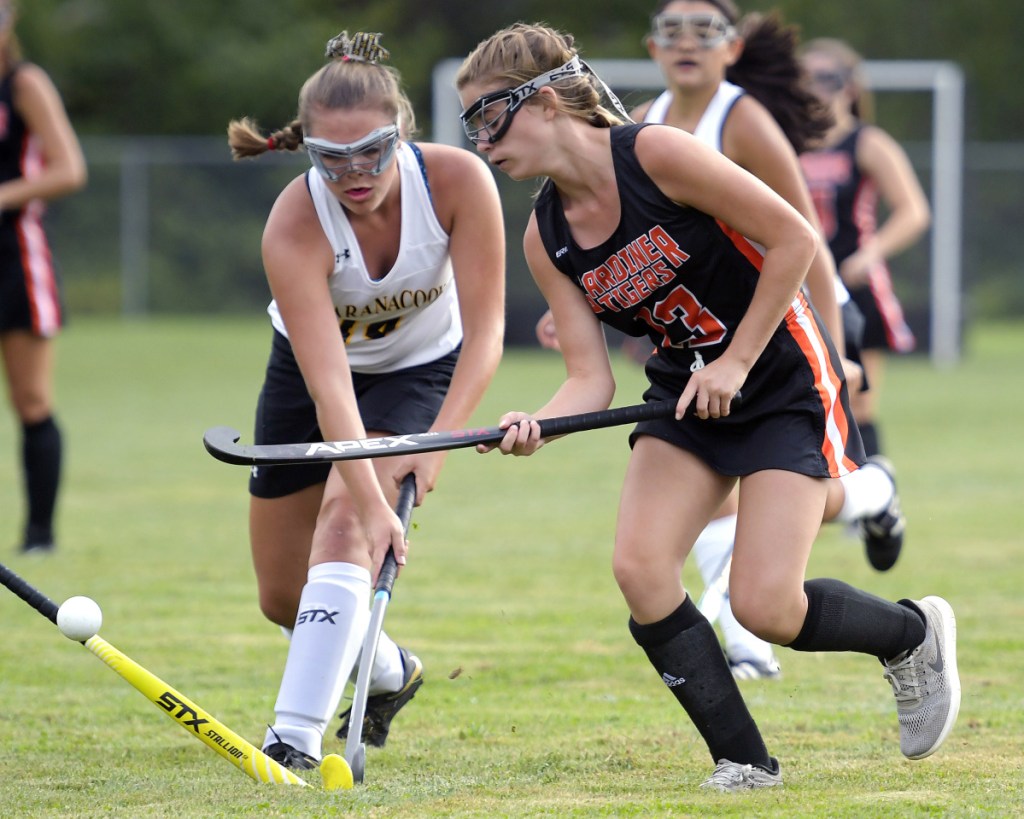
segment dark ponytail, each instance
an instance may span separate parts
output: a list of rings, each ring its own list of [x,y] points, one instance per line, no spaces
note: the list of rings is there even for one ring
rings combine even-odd
[[[767,15],[751,13],[744,16],[737,27],[745,42],[743,51],[738,61],[727,69],[726,78],[742,88],[768,109],[780,126],[797,153],[803,152],[809,144],[824,136],[833,123],[831,112],[810,90],[796,53],[800,33],[795,25],[784,25],[777,11]]]

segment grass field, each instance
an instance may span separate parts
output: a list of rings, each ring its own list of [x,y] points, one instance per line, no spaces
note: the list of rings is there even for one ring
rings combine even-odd
[[[876,660],[860,655],[808,655],[780,649],[784,680],[742,684],[772,752],[782,760],[786,789],[745,796],[707,795],[696,788],[712,767],[698,736],[628,635],[626,611],[608,568],[618,488],[627,455],[623,428],[574,435],[527,460],[453,452],[435,494],[414,514],[413,551],[388,613],[387,630],[424,659],[428,683],[396,721],[387,749],[369,749],[366,784],[346,793],[256,785],[160,714],[144,698],[15,597],[0,589],[0,812],[4,817],[421,816],[792,816],[883,817],[1020,815],[1024,809],[1024,606],[1022,453],[1015,410],[1024,403],[1024,324],[975,329],[961,365],[939,372],[919,358],[893,362],[884,403],[886,447],[898,466],[909,527],[905,554],[892,573],[871,571],[859,543],[827,527],[812,557],[810,576],[835,576],[892,599],[940,593],[958,614],[963,703],[958,726],[938,755],[914,764],[900,756],[892,695]],[[246,534],[246,470],[213,461],[200,443],[207,426],[234,424],[251,440],[251,415],[270,337],[262,320],[82,321],[68,329],[60,345],[59,409],[67,440],[65,487],[59,518],[60,553],[43,558],[15,554],[21,521],[14,422],[8,410],[0,421],[0,559],[58,602],[76,593],[94,597],[104,609],[103,637],[257,744],[270,720],[287,643],[258,613]],[[504,409],[534,409],[561,380],[560,360],[554,353],[510,350],[476,421],[492,424]],[[642,374],[623,363],[616,405],[638,401]],[[342,752],[332,736],[325,750]]]

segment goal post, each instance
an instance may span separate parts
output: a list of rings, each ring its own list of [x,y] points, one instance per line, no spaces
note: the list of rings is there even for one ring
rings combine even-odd
[[[952,61],[868,60],[863,64],[869,88],[874,91],[927,92],[932,95],[932,163],[931,202],[933,217],[930,238],[929,303],[930,358],[936,366],[947,367],[956,364],[961,354],[962,292],[961,254],[962,220],[962,184],[964,121],[964,78],[961,68]],[[462,61],[456,57],[436,63],[432,76],[432,95],[433,137],[436,142],[467,146],[459,120],[461,107],[454,89],[454,77]],[[613,89],[661,91],[664,87],[664,79],[658,66],[649,59],[592,59],[587,63]]]

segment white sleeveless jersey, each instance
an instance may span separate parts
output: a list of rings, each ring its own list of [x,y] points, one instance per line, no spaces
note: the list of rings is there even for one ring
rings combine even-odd
[[[344,208],[314,169],[306,173],[307,184],[322,228],[335,254],[335,267],[328,279],[351,369],[355,372],[372,373],[388,372],[431,362],[453,351],[462,341],[462,325],[449,251],[449,236],[438,222],[417,154],[405,143],[401,143],[396,153],[401,185],[401,235],[399,252],[394,265],[380,281],[371,278]],[[287,330],[275,301],[268,308],[274,328],[287,337]]]
[[[737,100],[746,93],[741,87],[727,81],[723,80],[706,108],[694,130],[693,135],[722,154],[722,135],[727,118]],[[644,117],[644,122],[664,123],[672,100],[672,91],[666,90],[651,103]],[[837,274],[834,279],[837,303],[841,306],[850,300],[850,294]]]
[[[694,136],[720,153],[722,153],[722,132],[729,113],[733,105],[745,92],[739,86],[723,80],[706,108],[693,132]],[[651,104],[644,118],[644,122],[664,123],[672,100],[672,92],[666,90]]]

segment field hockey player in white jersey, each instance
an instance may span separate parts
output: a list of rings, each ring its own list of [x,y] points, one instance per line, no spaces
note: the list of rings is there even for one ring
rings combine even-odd
[[[270,150],[307,150],[313,167],[285,187],[270,213],[262,241],[263,260],[272,295],[273,345],[256,412],[255,441],[264,444],[358,438],[465,427],[498,366],[504,331],[504,230],[496,185],[484,163],[463,148],[409,142],[415,128],[412,108],[376,34],[343,32],[328,43],[329,62],[307,80],[300,91],[297,120],[266,137],[249,118],[231,122],[228,141],[236,158],[256,156]],[[294,769],[315,767],[322,755],[322,738],[355,667],[366,632],[372,584],[390,547],[404,566],[408,549],[401,523],[393,509],[403,477],[415,473],[418,505],[437,483],[445,452],[313,466],[259,467],[250,476],[250,540],[264,616],[292,632],[288,658],[264,751]],[[394,715],[423,683],[421,661],[382,633],[374,666],[362,737],[369,745],[384,745]],[[347,736],[347,711],[338,736]]]

